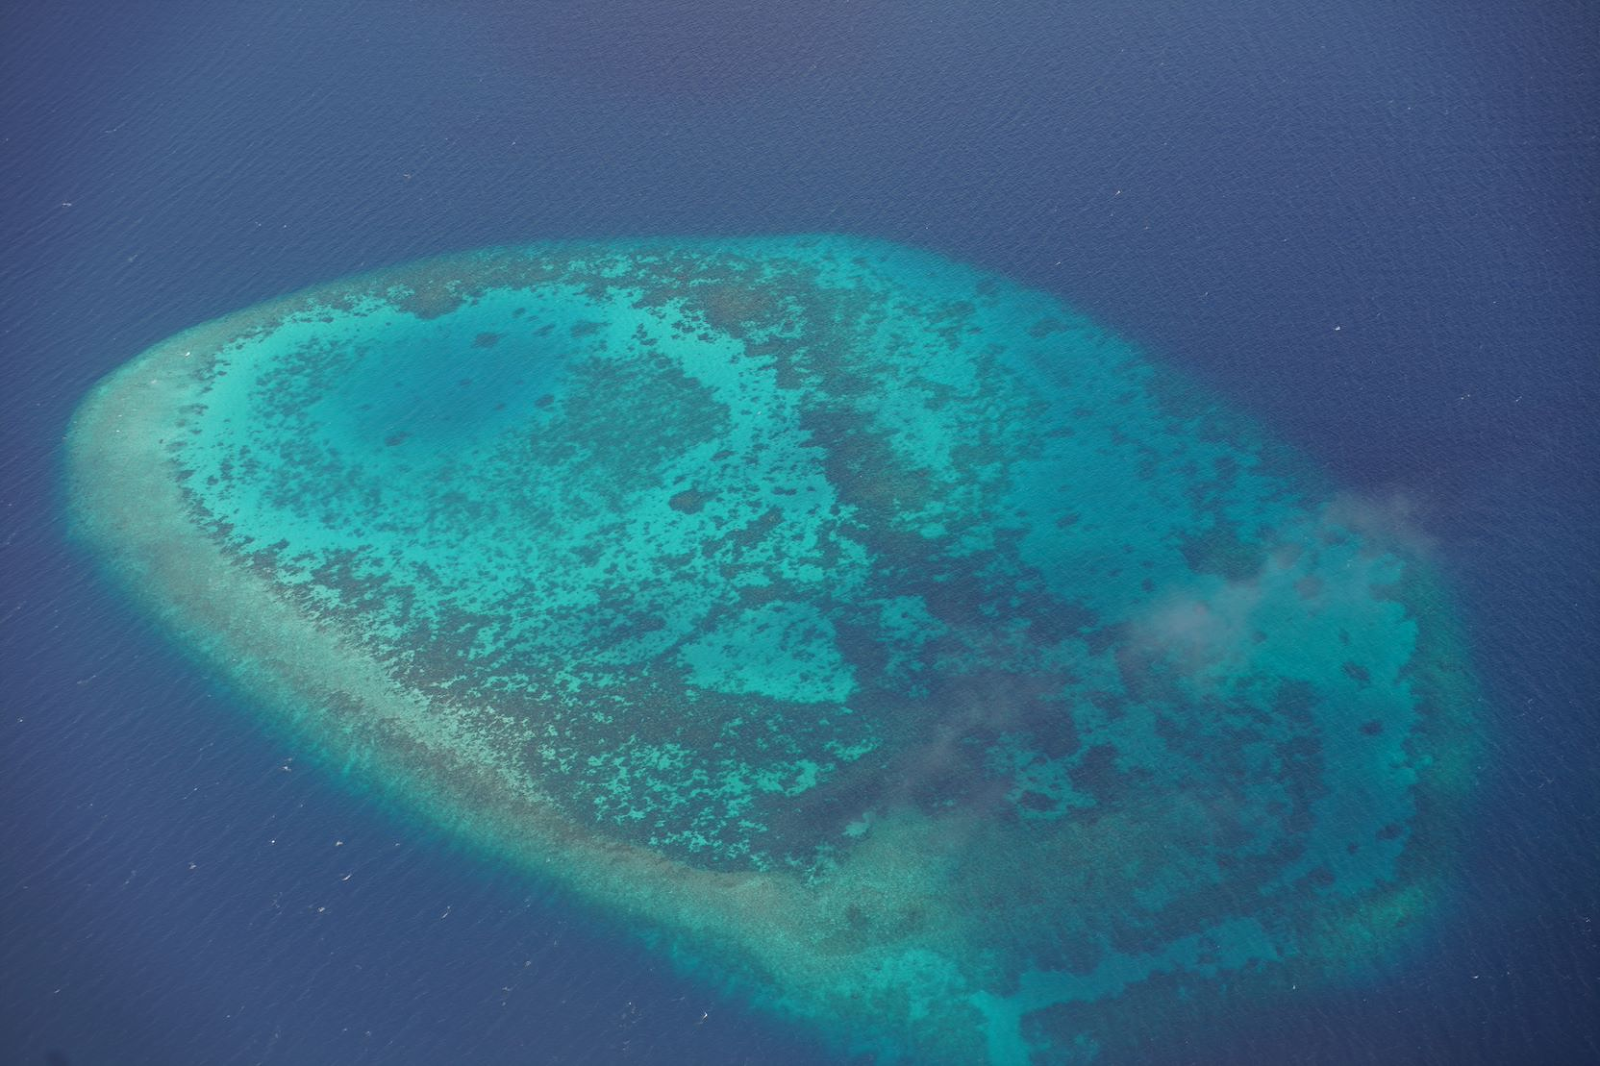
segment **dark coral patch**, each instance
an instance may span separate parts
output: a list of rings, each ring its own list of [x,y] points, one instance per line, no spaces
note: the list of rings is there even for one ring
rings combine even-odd
[[[1038,812],[1048,812],[1055,809],[1055,803],[1048,795],[1030,790],[1024,792],[1018,800],[1018,805],[1028,810]]]
[[[711,497],[707,494],[691,487],[674,495],[668,501],[669,506],[676,511],[687,514],[694,514],[700,512]]]

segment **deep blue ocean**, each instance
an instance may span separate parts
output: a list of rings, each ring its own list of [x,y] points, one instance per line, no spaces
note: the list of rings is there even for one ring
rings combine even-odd
[[[1459,591],[1491,707],[1462,881],[1437,933],[1393,974],[1366,986],[1308,997],[1302,1011],[1226,1018],[1170,1053],[1170,1063],[1572,1063],[1600,1061],[1600,99],[1600,8],[1577,3],[1180,3],[831,0],[765,6],[727,0],[52,3],[0,8],[0,399],[0,701],[0,1064],[808,1063],[825,1061],[818,1045],[676,976],[621,935],[582,925],[537,886],[366,804],[253,720],[120,602],[62,533],[59,447],[71,411],[95,379],[177,330],[307,285],[390,263],[480,245],[569,238],[839,231],[912,243],[1048,290],[1219,390],[1319,461],[1338,483],[1409,513]]]

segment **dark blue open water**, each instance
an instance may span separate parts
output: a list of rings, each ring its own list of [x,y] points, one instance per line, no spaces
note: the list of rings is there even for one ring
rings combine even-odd
[[[759,15],[728,1],[174,3],[8,3],[0,14],[3,405],[0,783],[0,1061],[8,1063],[806,1063],[820,1060],[815,1046],[673,977],[623,940],[577,927],[534,887],[370,809],[268,737],[110,596],[61,538],[56,453],[70,410],[95,378],[177,329],[316,281],[449,249],[550,238],[834,230],[911,242],[1057,292],[1112,328],[1198,373],[1320,459],[1345,485],[1408,506],[1462,591],[1493,706],[1464,884],[1436,941],[1389,980],[1265,1019],[1220,1017],[1171,1061],[1538,1063],[1600,1061],[1600,577],[1600,219],[1596,9],[1584,3],[1165,3],[821,0]]]

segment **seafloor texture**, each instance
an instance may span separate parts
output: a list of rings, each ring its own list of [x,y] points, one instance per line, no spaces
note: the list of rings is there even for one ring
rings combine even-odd
[[[643,930],[678,961],[776,1011],[808,1020],[848,1050],[961,1062],[1069,1061],[1172,1037],[1221,1002],[1272,996],[1382,960],[1403,927],[1432,906],[1448,850],[1439,843],[1463,784],[1469,701],[1440,594],[1371,511],[1320,491],[1250,428],[1055,301],[935,257],[881,243],[829,238],[530,247],[438,260],[339,284],[209,324],[155,348],[104,383],[80,412],[69,444],[78,525],[121,579],[202,654],[325,754],[392,798],[557,881],[603,912]]]

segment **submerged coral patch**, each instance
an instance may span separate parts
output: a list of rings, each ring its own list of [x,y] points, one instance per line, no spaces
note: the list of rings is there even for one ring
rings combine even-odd
[[[1438,892],[1440,827],[1460,794],[1471,699],[1442,597],[1423,563],[1249,424],[1055,300],[928,254],[867,240],[810,238],[532,246],[433,260],[315,290],[208,324],[154,348],[102,383],[77,416],[69,447],[77,528],[139,600],[306,743],[415,811],[634,924],[684,966],[860,1051],[952,1062],[1085,1061],[1177,1028],[1211,995],[1258,995],[1379,960]]]

